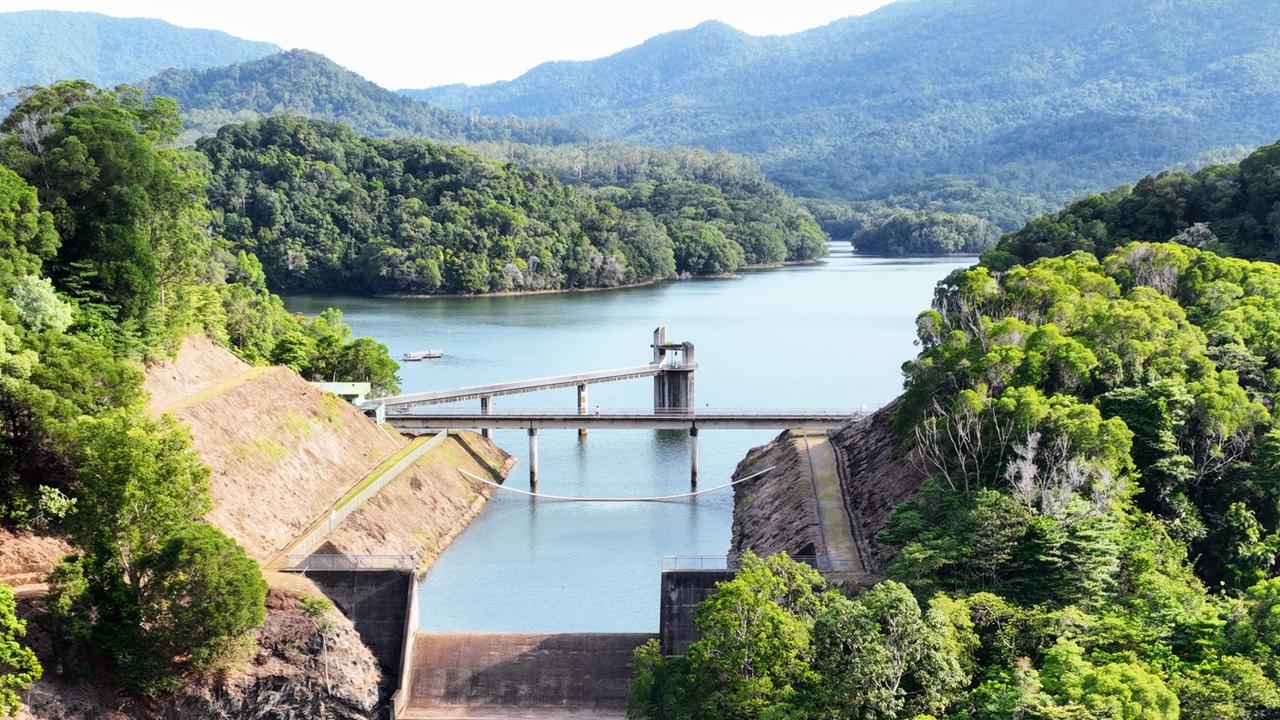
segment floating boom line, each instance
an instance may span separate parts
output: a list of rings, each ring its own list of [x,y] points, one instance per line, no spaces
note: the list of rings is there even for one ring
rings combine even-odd
[[[702,490],[670,495],[641,497],[588,497],[566,496],[531,492],[508,486],[480,477],[461,468],[457,468],[460,473],[472,479],[505,491],[538,499],[565,502],[660,502],[684,499],[719,491],[761,476],[775,469],[775,465],[737,480],[718,486]]]

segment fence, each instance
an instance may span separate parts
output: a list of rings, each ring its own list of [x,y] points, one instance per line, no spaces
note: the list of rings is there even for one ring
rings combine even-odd
[[[685,556],[663,556],[661,564],[661,572],[690,571],[735,571],[739,569],[738,556],[724,555],[687,555]],[[833,560],[825,557],[809,556],[790,556],[793,561],[808,565],[822,572],[837,572],[856,571],[860,569],[856,564],[846,560]]]
[[[288,555],[284,570],[304,572],[311,571],[390,570],[412,570],[416,568],[417,558],[412,555],[358,555],[315,554],[311,555]]]
[[[388,468],[357,492],[345,495],[332,505],[326,517],[315,522],[285,548],[281,553],[288,553],[287,558],[306,557],[306,552],[319,546],[327,535],[367,500],[377,494],[388,484],[416,462],[426,452],[442,443],[448,436],[447,431],[441,431],[409,452],[392,466]],[[267,565],[273,565],[280,556],[276,555]]]

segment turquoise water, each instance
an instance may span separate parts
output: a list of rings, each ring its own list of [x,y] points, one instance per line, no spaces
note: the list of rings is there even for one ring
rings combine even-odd
[[[648,363],[653,327],[665,323],[670,341],[689,340],[697,345],[696,404],[701,408],[852,409],[882,405],[901,389],[901,364],[915,355],[914,317],[929,304],[935,282],[972,259],[894,259],[845,256],[814,265],[747,273],[736,279],[675,282],[625,290],[508,297],[405,299],[305,296],[286,297],[289,309],[310,314],[329,306],[339,307],[356,333],[383,341],[394,355],[429,348],[443,349],[445,359],[404,364],[401,374],[404,392],[438,389]],[[500,492],[442,556],[420,586],[423,629],[441,631],[653,631],[657,629],[660,562],[666,555],[723,555],[728,549],[732,516],[731,490],[683,501],[658,503],[561,503]],[[680,432],[599,430],[580,440],[574,430],[539,433],[539,492],[572,496],[647,496],[686,492],[689,485],[688,438]],[[771,431],[704,431],[699,438],[701,488],[724,484],[747,451],[777,434]],[[652,380],[641,379],[590,386],[590,407],[646,409],[652,406]],[[494,398],[495,407],[576,408],[576,389]],[[521,460],[506,482],[527,489],[525,431],[496,431],[494,441]]]

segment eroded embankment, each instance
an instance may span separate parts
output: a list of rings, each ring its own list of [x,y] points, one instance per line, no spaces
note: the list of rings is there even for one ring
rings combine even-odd
[[[770,471],[736,486],[731,547],[735,553],[750,550],[765,555],[784,552],[793,556],[817,557],[822,568],[848,574],[853,581],[873,580],[897,551],[876,541],[876,534],[884,529],[894,508],[918,492],[924,476],[898,452],[901,444],[891,426],[895,403],[869,416],[851,421],[824,437],[806,442],[803,432],[786,431],[769,443],[752,450],[736,469],[734,479],[743,478],[771,467]]]

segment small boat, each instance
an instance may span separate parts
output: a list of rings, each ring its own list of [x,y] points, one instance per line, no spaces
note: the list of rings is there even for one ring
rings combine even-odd
[[[424,350],[425,351],[409,352],[404,354],[400,357],[400,361],[405,362],[413,362],[428,359],[438,359],[444,356],[442,351],[434,349]]]

